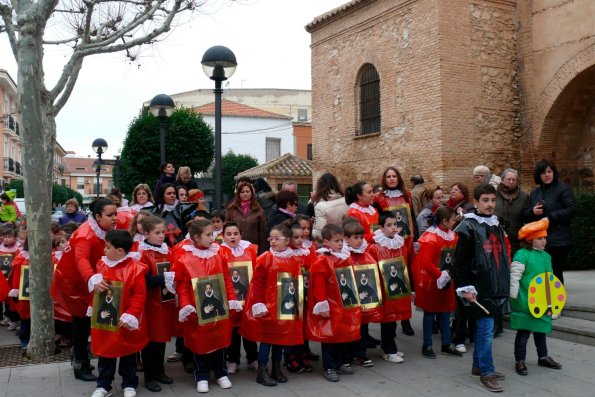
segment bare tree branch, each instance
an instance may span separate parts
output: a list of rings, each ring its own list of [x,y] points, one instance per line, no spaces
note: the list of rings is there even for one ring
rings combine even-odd
[[[67,39],[55,40],[44,40],[43,44],[54,45],[67,44],[73,42],[76,44],[79,38],[77,37],[71,37]]]
[[[3,27],[5,32],[7,33],[8,37],[14,57],[17,59],[17,41],[15,29],[12,18],[13,9],[7,5],[3,4],[0,4],[0,14],[2,18],[4,25]]]
[[[83,63],[83,58],[79,58],[77,57],[71,67],[67,82],[65,87],[59,98],[55,101],[54,108],[54,114],[56,115],[60,112],[61,108],[65,105],[71,95],[77,80]]]

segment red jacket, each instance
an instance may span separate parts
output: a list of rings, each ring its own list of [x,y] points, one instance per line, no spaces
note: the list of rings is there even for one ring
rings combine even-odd
[[[357,219],[364,228],[364,237],[369,244],[374,243],[373,235],[374,231],[378,229],[378,212],[374,208],[370,206],[374,211],[373,215],[361,211],[356,208],[350,207],[347,212],[347,216],[353,217]]]
[[[28,284],[28,280],[21,285],[20,281],[23,268],[29,268],[29,253],[26,251],[20,251],[18,255],[14,259],[12,266],[11,285],[11,289],[18,289],[21,297],[23,293],[22,288],[23,287]],[[19,299],[16,305],[16,309],[22,319],[30,319],[30,303],[29,299]]]
[[[145,265],[131,258],[127,257],[121,262],[112,267],[108,266],[102,259],[97,264],[97,271],[103,275],[104,281],[113,285],[113,295],[115,302],[111,305],[117,308],[117,317],[112,320],[116,325],[125,313],[135,317],[138,322],[138,329],[131,329],[120,327],[115,330],[106,330],[97,320],[92,318],[91,324],[91,349],[94,354],[100,357],[112,358],[123,357],[138,352],[143,349],[148,342],[146,323],[144,316],[146,297],[145,275],[147,270]],[[110,303],[105,299],[105,295],[95,293],[93,304],[100,305],[95,310],[97,317],[101,317],[104,310],[102,306]],[[116,285],[122,285],[118,289]]]
[[[363,253],[358,253],[351,251],[351,256],[355,277],[355,283],[358,289],[359,300],[362,307],[362,323],[364,324],[372,322],[377,323],[381,322],[383,313],[382,305],[383,301],[382,286],[383,286],[381,276],[378,267],[378,263],[371,253],[371,247],[369,244]]]
[[[116,229],[121,230],[129,230],[131,221],[132,221],[134,215],[129,207],[121,207],[117,208],[117,222]]]

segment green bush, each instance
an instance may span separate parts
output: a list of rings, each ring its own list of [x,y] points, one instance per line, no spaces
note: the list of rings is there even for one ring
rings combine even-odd
[[[568,259],[566,268],[572,270],[578,270],[595,269],[595,235],[595,201],[595,192],[579,191],[575,191],[577,203],[577,214],[572,223],[575,242],[573,246]]]
[[[52,202],[56,205],[63,205],[68,199],[72,198],[76,198],[79,204],[79,206],[82,205],[83,199],[81,194],[65,186],[54,184],[52,186]],[[8,185],[6,190],[15,189],[17,193],[17,197],[21,198],[25,197],[24,196],[23,180],[12,180]]]

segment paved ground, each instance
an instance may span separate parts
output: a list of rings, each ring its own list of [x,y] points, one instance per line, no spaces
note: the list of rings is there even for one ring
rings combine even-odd
[[[369,355],[375,362],[375,367],[368,369],[357,367],[354,376],[343,376],[339,383],[328,383],[322,376],[320,363],[316,363],[314,373],[297,375],[289,374],[289,383],[271,388],[266,388],[255,383],[255,372],[247,370],[242,362],[241,371],[231,377],[234,387],[223,392],[215,383],[211,385],[211,395],[220,396],[337,396],[452,396],[456,397],[490,395],[479,384],[478,380],[470,377],[471,351],[462,358],[452,358],[439,355],[435,361],[421,357],[421,312],[415,311],[412,323],[416,332],[416,336],[408,337],[398,331],[397,344],[406,355],[404,364],[392,364],[381,361],[379,357],[380,350],[369,350]],[[536,366],[537,357],[531,342],[528,347],[529,376],[521,377],[514,372],[513,345],[515,332],[506,330],[503,336],[494,340],[494,352],[496,368],[508,377],[503,383],[506,395],[517,396],[595,396],[595,348],[550,338],[548,344],[551,355],[565,367],[560,372]],[[52,364],[0,369],[0,397],[41,396],[59,397],[90,396],[95,384],[74,380],[70,363]],[[139,396],[196,396],[195,385],[192,378],[183,372],[180,363],[166,365],[166,372],[175,379],[175,384],[164,387],[162,394],[152,394],[142,387],[142,373]],[[595,280],[595,272],[570,272],[567,283],[570,290],[574,290],[575,280]],[[577,290],[569,296],[578,296],[590,292],[592,306],[595,299],[595,292],[591,288],[581,289],[577,283]],[[17,340],[3,328],[0,332],[0,341]],[[434,336],[434,348],[439,348],[439,336]],[[373,325],[370,331],[378,337],[379,329]],[[116,395],[122,395],[120,387],[116,384]],[[312,344],[313,350],[318,350],[317,344]]]

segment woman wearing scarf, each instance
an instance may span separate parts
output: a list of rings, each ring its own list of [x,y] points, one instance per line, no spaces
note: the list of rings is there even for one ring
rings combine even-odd
[[[432,218],[438,208],[443,205],[443,193],[442,189],[438,186],[433,188],[429,188],[425,190],[423,196],[426,202],[425,208],[421,211],[416,219],[419,233],[421,236],[432,224]]]
[[[267,224],[267,230],[266,235],[268,236],[270,231],[272,227],[285,221],[289,219],[294,219],[296,215],[298,208],[298,198],[297,194],[293,191],[284,190],[280,190],[275,197],[277,208],[275,212],[271,217]]]
[[[242,182],[237,185],[234,201],[227,208],[225,221],[234,221],[239,225],[242,236],[242,238],[254,244],[258,244],[258,255],[262,254],[267,248],[266,221],[267,217],[263,209],[258,202],[252,185],[247,182]]]
[[[518,171],[509,168],[503,171],[501,177],[502,181],[497,188],[497,199],[495,212],[504,228],[511,244],[511,258],[520,248],[520,243],[518,239],[518,233],[520,229],[524,224],[524,210],[527,205],[529,198],[528,194],[521,190],[518,181]]]
[[[471,202],[470,198],[471,199],[468,187],[464,183],[456,182],[451,185],[449,192],[451,197],[446,201],[445,205],[455,210],[455,219],[456,223],[455,226],[461,222],[463,218],[463,214],[473,210],[475,208]]]

